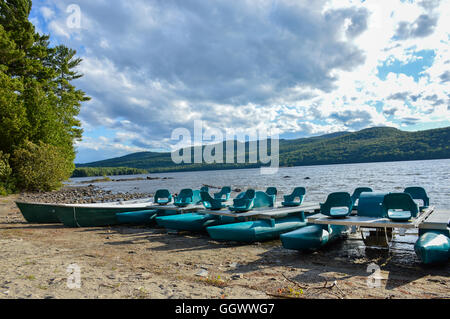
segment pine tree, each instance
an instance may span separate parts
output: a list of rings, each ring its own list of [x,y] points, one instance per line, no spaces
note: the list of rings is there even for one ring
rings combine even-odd
[[[82,133],[81,123],[76,117],[80,111],[81,103],[89,99],[83,91],[77,89],[71,82],[83,76],[75,71],[81,62],[81,58],[76,58],[76,51],[61,45],[54,48],[50,47],[50,36],[37,33],[33,25],[28,19],[32,5],[31,0],[5,0],[0,2],[0,150],[6,158],[10,156],[16,160],[11,162],[12,174],[19,178],[18,171],[23,172],[24,167],[37,167],[31,163],[26,163],[22,161],[33,161],[36,157],[28,156],[16,156],[23,153],[23,148],[31,149],[35,146],[37,150],[51,150],[53,160],[62,163],[49,163],[49,166],[60,167],[62,171],[47,178],[59,179],[69,177],[74,168],[73,161],[75,157],[74,142],[81,139]],[[41,185],[41,183],[21,183],[17,180],[16,185],[23,188],[23,185]],[[50,181],[44,185],[60,185],[59,181]],[[67,166],[67,160],[73,164]]]

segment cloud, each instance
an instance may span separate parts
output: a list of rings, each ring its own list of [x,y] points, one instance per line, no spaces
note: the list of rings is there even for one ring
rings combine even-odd
[[[76,49],[83,60],[79,71],[85,75],[74,83],[93,99],[83,105],[80,118],[85,129],[85,144],[80,144],[79,156],[91,150],[88,146],[97,144],[99,157],[103,146],[105,154],[122,153],[128,149],[168,150],[176,142],[170,139],[172,130],[183,127],[192,132],[195,120],[202,120],[206,128],[216,128],[230,134],[247,133],[255,129],[272,130],[282,136],[295,137],[357,129],[375,125],[397,126],[440,121],[448,117],[449,93],[445,85],[450,79],[448,68],[448,25],[441,13],[450,11],[449,1],[397,1],[367,0],[363,2],[348,0],[252,0],[233,2],[228,0],[144,1],[76,1],[81,10],[81,29],[68,27],[66,10],[73,0],[35,0],[33,4],[34,16],[42,30],[49,30],[54,41]],[[386,62],[385,75],[378,78],[378,67]],[[426,59],[419,52],[426,52],[434,58]],[[109,132],[106,137],[99,127]],[[105,136],[107,140],[100,141],[98,136]]]
[[[450,81],[450,71],[447,70],[438,77],[441,79],[441,83],[445,83]]]
[[[408,92],[397,92],[399,93],[392,94],[387,97],[388,100],[405,100],[409,97],[410,93]]]
[[[434,29],[437,24],[438,17],[425,14],[421,14],[415,21],[411,23],[403,21],[399,23],[398,27],[394,36],[394,38],[399,40],[403,40],[411,38],[418,38],[425,37],[431,35],[434,31]]]

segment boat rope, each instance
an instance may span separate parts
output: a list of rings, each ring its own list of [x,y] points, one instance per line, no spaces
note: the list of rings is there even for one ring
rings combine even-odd
[[[74,206],[73,208],[73,214],[74,220],[77,226],[77,227],[81,227],[78,223],[76,216],[76,210]]]

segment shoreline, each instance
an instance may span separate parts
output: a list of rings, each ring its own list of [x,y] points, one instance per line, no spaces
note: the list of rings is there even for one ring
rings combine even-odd
[[[387,252],[364,249],[358,235],[351,235],[347,240],[334,243],[317,252],[303,253],[284,249],[279,240],[252,244],[222,243],[211,240],[207,235],[185,232],[173,234],[155,226],[122,226],[83,228],[68,228],[58,224],[27,224],[13,201],[21,197],[58,198],[54,192],[50,193],[11,195],[0,199],[0,298],[80,298],[120,298],[129,299],[152,298],[228,298],[260,299],[275,298],[331,298],[336,299],[359,298],[449,298],[450,264],[432,267],[422,265],[409,245]],[[68,267],[75,264],[80,267],[81,279],[81,288],[72,289],[68,287]],[[368,288],[369,273],[367,269],[373,262],[380,267],[380,287]],[[67,190],[73,194],[83,193]],[[100,194],[92,190],[93,195]]]
[[[154,194],[146,193],[132,193],[128,192],[124,193],[121,192],[115,193],[109,190],[103,190],[98,186],[90,184],[86,186],[74,186],[64,185],[61,189],[49,192],[26,192],[10,196],[17,196],[18,200],[26,202],[64,204],[75,204],[98,203],[121,201],[121,200],[125,201],[151,197]]]

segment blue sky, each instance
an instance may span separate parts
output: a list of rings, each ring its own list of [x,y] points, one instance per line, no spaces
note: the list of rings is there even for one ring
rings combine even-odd
[[[195,120],[202,121],[204,129],[214,129],[229,135],[248,134],[257,130],[270,132],[284,138],[298,138],[340,131],[353,131],[372,126],[391,126],[410,131],[450,126],[450,56],[449,52],[450,30],[450,0],[391,1],[385,0],[317,0],[313,2],[304,0],[251,0],[235,1],[223,0],[143,1],[34,0],[30,18],[40,33],[50,33],[52,45],[63,44],[75,49],[83,60],[79,71],[85,75],[74,83],[93,99],[83,104],[79,117],[83,124],[84,132],[83,140],[76,145],[78,163],[94,161],[139,151],[169,151],[179,142],[171,138],[175,128],[185,128],[192,131]]]

